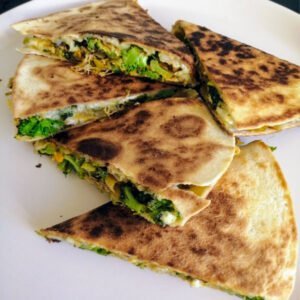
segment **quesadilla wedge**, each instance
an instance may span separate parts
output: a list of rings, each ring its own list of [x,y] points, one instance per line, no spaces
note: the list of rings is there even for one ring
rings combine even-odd
[[[174,226],[184,225],[188,219],[209,205],[209,201],[204,199],[213,186],[226,170],[232,161],[235,151],[235,141],[233,136],[222,130],[214,120],[204,104],[199,99],[187,98],[169,98],[160,100],[144,103],[109,119],[93,123],[67,131],[57,135],[52,139],[35,142],[35,147],[38,153],[52,156],[62,171],[67,174],[73,170],[81,177],[93,182],[103,191],[107,192],[113,203],[124,205],[128,207],[135,213],[144,217],[149,221],[163,226],[167,225]]]
[[[91,250],[104,255],[111,254],[129,261],[139,266],[165,271],[184,279],[196,286],[202,285],[216,288],[239,296],[244,299],[267,300],[288,299],[292,291],[295,279],[297,252],[297,234],[292,201],[283,175],[268,146],[260,142],[254,142],[242,147],[240,154],[236,156],[229,168],[208,196],[210,206],[194,217],[182,228],[164,228],[148,223],[138,216],[134,216],[125,208],[113,206],[110,203],[84,214],[49,228],[40,230],[39,233],[50,241],[66,241],[78,247]]]
[[[157,82],[150,82],[144,79],[126,76],[114,75],[103,78],[93,75],[86,75],[73,71],[70,67],[70,63],[41,56],[35,55],[26,55],[19,65],[17,72],[14,78],[12,99],[13,105],[15,123],[17,124],[17,133],[16,138],[26,141],[31,141],[46,138],[64,130],[110,116],[112,114],[135,104],[144,102],[149,100],[169,97],[177,91],[178,87]]]
[[[177,21],[173,28],[173,32],[190,46],[198,62],[198,68],[201,84],[200,88],[202,96],[219,122],[229,131],[239,136],[265,134],[300,125],[300,67],[250,46],[216,33],[204,27],[183,21]]]
[[[188,49],[185,45],[150,17],[144,9],[140,7],[135,0],[102,0],[79,7],[49,15],[45,17],[23,21],[13,25],[14,29],[26,35],[23,51],[54,57],[70,61],[76,65],[78,69],[87,72],[92,72],[102,76],[112,73],[117,73],[121,72],[133,76],[139,76],[166,82],[176,83],[185,85],[194,83],[194,73],[193,58]]]

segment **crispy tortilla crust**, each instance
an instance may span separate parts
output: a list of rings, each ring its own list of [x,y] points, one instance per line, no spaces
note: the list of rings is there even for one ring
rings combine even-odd
[[[186,38],[193,48],[208,72],[212,80],[216,85],[221,93],[222,98],[235,123],[236,130],[235,135],[243,135],[248,131],[254,134],[254,130],[263,127],[281,125],[285,128],[298,126],[300,118],[300,67],[296,65],[276,57],[250,46],[216,33],[204,27],[200,26],[184,21],[177,21],[174,27],[174,31],[183,31]],[[263,134],[268,132],[261,131],[256,134]],[[276,131],[275,127],[272,131]]]
[[[100,123],[96,122],[67,131],[54,137],[53,141],[68,148],[72,151],[87,155],[93,160],[106,163],[118,169],[129,179],[136,184],[145,188],[165,199],[170,199],[180,211],[183,217],[183,223],[191,216],[207,206],[209,202],[204,199],[208,193],[210,188],[200,197],[188,190],[183,190],[176,187],[177,184],[191,184],[212,187],[227,169],[233,158],[235,147],[235,142],[233,136],[220,129],[205,106],[198,99],[176,98],[168,98],[161,101],[153,101],[137,106],[126,112],[115,116]]]
[[[108,105],[111,100],[119,99],[123,99],[129,95],[140,95],[173,88],[173,86],[157,82],[152,82],[134,77],[114,75],[103,77],[82,74],[73,70],[70,63],[35,55],[26,55],[20,63],[14,78],[13,91],[14,118],[24,118],[33,115],[53,110],[61,109],[72,105],[96,103],[104,102]]]
[[[63,239],[71,238],[77,242],[107,249],[113,252],[123,254],[125,258],[129,256],[145,262],[155,263],[162,267],[167,267],[171,271],[176,271],[204,281],[209,285],[233,292],[240,295],[255,296],[261,296],[267,299],[287,299],[292,291],[295,277],[297,250],[297,234],[292,202],[284,177],[268,146],[260,142],[254,142],[246,146],[242,147],[239,155],[235,157],[229,169],[214,188],[208,197],[212,204],[202,212],[190,220],[183,228],[163,228],[150,224],[141,218],[131,214],[128,210],[108,204],[85,214],[39,232],[49,239]]]
[[[193,62],[193,58],[188,49],[183,43],[165,29],[148,15],[146,11],[133,0],[102,0],[83,6],[52,14],[45,17],[27,20],[14,24],[13,28],[25,35],[33,35],[46,38],[53,40],[63,36],[81,36],[86,34],[90,34],[115,38],[121,41],[131,42],[138,45],[152,47],[163,52],[171,53],[182,59],[189,66],[192,79],[194,71]]]

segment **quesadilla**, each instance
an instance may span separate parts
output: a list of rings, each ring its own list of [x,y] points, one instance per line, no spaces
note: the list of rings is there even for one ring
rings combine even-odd
[[[249,135],[265,134],[300,125],[300,67],[250,46],[229,38],[203,27],[184,21],[177,21],[173,28],[173,32],[190,46],[198,62],[198,68],[201,84],[200,89],[202,96],[219,122],[230,132],[240,136]]]
[[[205,198],[213,186],[230,165],[235,152],[235,141],[233,136],[222,130],[214,120],[204,104],[199,99],[187,98],[167,98],[167,99],[148,102],[140,105],[104,121],[93,123],[64,132],[51,139],[36,142],[35,147],[38,153],[52,156],[62,171],[66,174],[74,170],[79,176],[95,183],[101,191],[107,192],[113,203],[124,205],[130,208],[134,213],[142,216],[149,221],[163,226],[167,225],[174,226],[184,225],[188,219],[209,205],[209,201]]]
[[[79,7],[49,15],[41,18],[26,20],[13,25],[14,29],[26,35],[23,51],[54,57],[70,61],[76,65],[78,69],[87,72],[92,72],[102,76],[112,73],[124,73],[133,76],[139,76],[161,81],[188,85],[194,82],[194,73],[193,58],[188,49],[185,45],[150,17],[144,9],[140,7],[135,0],[102,0]]]
[[[39,233],[50,241],[66,241],[78,247],[91,250],[104,255],[111,254],[125,259],[139,266],[165,271],[184,279],[196,286],[202,285],[216,288],[249,300],[278,299],[288,299],[292,291],[295,279],[297,252],[297,234],[292,202],[284,177],[268,146],[258,141],[242,147],[240,154],[235,157],[231,165],[209,195],[210,206],[194,217],[182,228],[164,228],[148,223],[138,216],[134,216],[125,208],[113,206],[109,203],[92,211],[49,228],[40,230]]]
[[[108,117],[114,113],[132,105],[155,99],[164,98],[172,96],[178,89],[178,87],[157,82],[150,82],[144,79],[131,77],[127,76],[113,75],[103,78],[93,75],[86,75],[73,71],[70,67],[70,63],[41,56],[33,55],[28,55],[20,62],[13,84],[13,94],[12,98],[13,102],[14,118],[17,125],[17,138],[26,141],[31,141],[46,138],[66,129]]]

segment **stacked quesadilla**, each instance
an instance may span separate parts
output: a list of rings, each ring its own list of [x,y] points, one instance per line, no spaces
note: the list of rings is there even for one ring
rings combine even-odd
[[[86,72],[92,72],[102,76],[113,73],[123,73],[133,76],[139,76],[161,81],[189,85],[194,83],[194,74],[193,59],[185,45],[150,17],[145,10],[140,7],[135,0],[103,0],[80,7],[68,10],[40,18],[28,20],[13,25],[14,29],[26,35],[23,52],[44,55],[73,62],[79,70]]]
[[[210,206],[194,217],[183,228],[164,228],[148,223],[137,216],[133,217],[128,210],[107,204],[92,211],[49,228],[40,230],[39,233],[51,241],[66,241],[80,248],[94,251],[99,254],[111,254],[127,260],[139,266],[146,266],[158,271],[164,270],[193,284],[214,287],[239,296],[245,299],[288,299],[294,284],[296,267],[297,239],[295,219],[292,202],[283,176],[268,146],[260,142],[255,142],[241,148],[240,154],[235,157],[232,164],[209,195]]]
[[[126,76],[114,75],[107,77],[98,77],[94,75],[84,75],[73,70],[69,62],[65,62],[41,56],[33,55],[26,55],[18,66],[16,74],[14,78],[12,98],[15,122],[17,125],[17,138],[26,141],[31,141],[46,138],[71,127],[79,126],[96,120],[105,118],[127,107],[153,99],[165,98],[174,94],[178,89],[178,87],[157,82],[150,82],[146,80],[138,78]]]
[[[184,21],[177,21],[173,28],[173,32],[190,46],[197,60],[197,67],[201,85],[200,90],[201,94],[215,116],[226,130],[236,135],[250,135],[265,134],[300,125],[300,67],[287,61],[283,60],[252,47],[212,31],[204,27]]]
[[[128,260],[140,266],[147,266],[155,270],[166,270],[196,286],[203,285],[220,289],[248,300],[288,299],[294,286],[297,255],[297,237],[293,206],[284,177],[268,146],[259,141],[237,148],[234,136],[264,134],[300,125],[300,67],[203,27],[184,21],[177,21],[173,28],[173,34],[167,31],[133,0],[102,0],[83,6],[14,24],[13,28],[25,36],[21,51],[26,54],[18,67],[13,81],[12,98],[18,140],[33,142],[36,152],[50,157],[65,175],[73,173],[97,186],[100,191],[106,193],[112,202],[85,214],[38,232],[50,241],[67,241],[78,247],[91,250],[104,255],[111,254]]]
[[[226,170],[232,161],[235,151],[235,142],[233,137],[220,128],[210,114],[206,106],[197,99],[177,98],[169,98],[161,100],[156,100],[139,105],[101,122],[96,122],[80,127],[66,131],[49,140],[43,140],[34,144],[38,153],[51,156],[57,162],[59,167],[65,174],[74,171],[81,177],[93,182],[103,191],[107,192],[114,203],[125,205],[135,213],[156,224],[173,226],[184,225],[188,219],[209,205],[209,201],[205,199],[211,189]]]

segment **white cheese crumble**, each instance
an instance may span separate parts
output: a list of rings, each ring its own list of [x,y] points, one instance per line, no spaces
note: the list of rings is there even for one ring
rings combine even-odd
[[[176,221],[176,217],[173,213],[169,212],[163,212],[162,216],[160,218],[163,223],[167,225],[169,225],[175,222]]]

